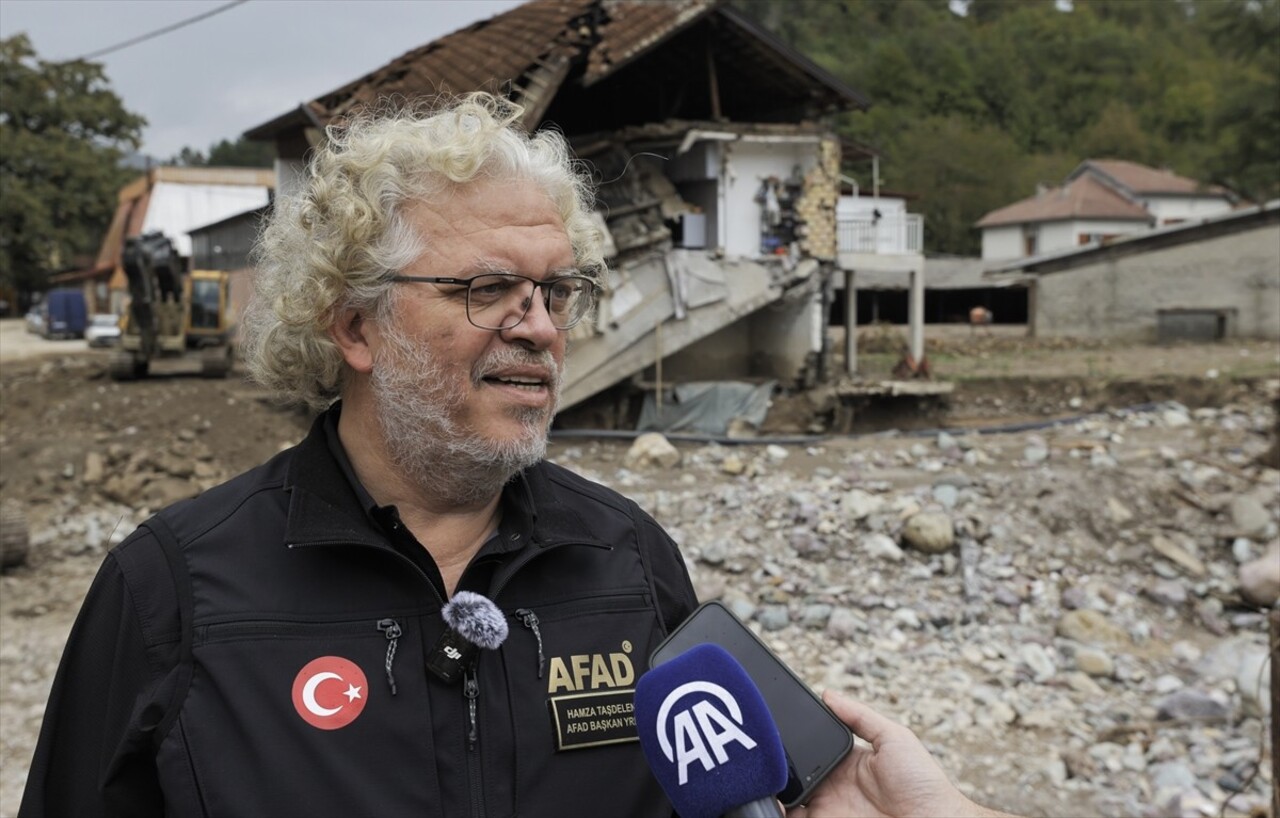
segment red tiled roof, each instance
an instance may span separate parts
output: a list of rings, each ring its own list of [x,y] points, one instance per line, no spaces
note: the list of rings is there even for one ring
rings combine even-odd
[[[1083,175],[1070,181],[1062,187],[1048,189],[1042,193],[988,213],[977,222],[977,227],[982,228],[1025,223],[1085,219],[1101,219],[1128,220],[1150,222],[1151,216],[1147,210],[1123,197],[1091,175]]]
[[[1069,181],[1091,172],[1102,176],[1104,183],[1111,180],[1136,195],[1156,195],[1163,194],[1184,195],[1227,196],[1227,191],[1219,186],[1207,185],[1192,179],[1178,175],[1167,169],[1157,169],[1131,161],[1110,159],[1091,159],[1085,161],[1068,177]]]
[[[600,29],[601,40],[590,52],[584,83],[590,85],[641,54],[654,45],[673,35],[702,16],[717,4],[717,0],[668,0],[664,2],[636,2],[632,0],[604,0],[603,6],[608,13],[608,21]]]
[[[520,6],[440,38],[404,54],[384,66],[246,132],[249,139],[270,139],[282,131],[300,126],[321,127],[355,109],[389,98],[414,99],[435,93],[462,94],[478,90],[508,95],[526,108],[525,126],[536,126],[574,67],[580,71],[581,88],[597,83],[715,11],[732,24],[726,27],[748,31],[772,57],[808,84],[809,96],[837,99],[850,106],[866,107],[866,100],[796,52],[756,28],[720,0],[530,0]]]

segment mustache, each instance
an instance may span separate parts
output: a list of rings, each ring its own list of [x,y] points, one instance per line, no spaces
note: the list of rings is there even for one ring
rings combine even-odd
[[[533,368],[539,371],[553,390],[558,389],[563,375],[563,368],[559,366],[549,350],[536,352],[518,347],[504,347],[487,355],[473,365],[471,373],[472,385],[479,385],[484,378],[514,368]]]

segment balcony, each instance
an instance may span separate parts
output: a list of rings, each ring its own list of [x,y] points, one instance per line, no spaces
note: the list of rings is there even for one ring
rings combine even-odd
[[[838,247],[840,254],[903,255],[920,255],[923,251],[923,217],[919,214],[888,214],[877,219],[869,217],[840,217],[837,222]]]

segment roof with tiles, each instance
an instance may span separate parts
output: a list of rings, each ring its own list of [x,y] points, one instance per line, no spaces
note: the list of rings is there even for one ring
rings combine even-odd
[[[381,67],[245,133],[250,139],[268,139],[296,127],[321,128],[356,109],[378,104],[383,99],[414,100],[439,94],[462,94],[478,90],[507,95],[526,109],[524,125],[534,128],[565,85],[589,90],[715,13],[712,29],[728,73],[720,79],[728,96],[745,55],[748,65],[764,66],[796,96],[844,109],[868,105],[864,97],[718,0],[532,0],[513,9],[476,23],[403,54]]]
[[[1149,222],[1152,216],[1146,209],[1134,203],[1090,175],[1083,175],[1060,187],[1050,188],[1036,195],[988,213],[976,224],[979,229],[1023,223],[1092,219],[1127,220]]]
[[[1219,186],[1207,185],[1192,179],[1175,174],[1172,170],[1154,168],[1131,161],[1108,159],[1091,159],[1084,162],[1068,177],[1068,181],[1090,173],[1102,177],[1104,182],[1110,182],[1127,193],[1138,196],[1163,195],[1178,195],[1227,196],[1227,191]]]

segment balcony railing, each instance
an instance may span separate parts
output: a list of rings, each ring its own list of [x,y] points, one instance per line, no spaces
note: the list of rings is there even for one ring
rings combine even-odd
[[[907,213],[884,216],[877,219],[869,217],[838,218],[838,248],[841,253],[860,253],[884,255],[919,254],[923,252],[923,216]]]

